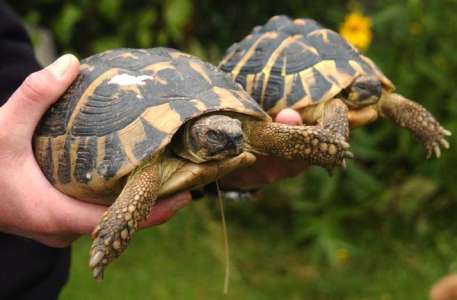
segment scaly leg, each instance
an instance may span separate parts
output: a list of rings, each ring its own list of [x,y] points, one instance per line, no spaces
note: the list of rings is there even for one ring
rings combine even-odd
[[[328,170],[331,170],[336,167],[342,165],[345,158],[352,158],[353,154],[348,151],[349,145],[342,136],[334,133],[327,129],[323,128],[319,125],[313,126],[296,126],[258,121],[251,121],[246,125],[247,141],[247,149],[261,154],[282,157],[288,159],[301,159],[310,164],[320,165]]]
[[[409,129],[415,139],[422,143],[426,150],[427,158],[430,158],[433,152],[439,159],[441,152],[440,147],[449,148],[449,144],[445,138],[445,136],[450,136],[451,132],[443,128],[425,108],[418,104],[397,94],[384,94],[377,106],[380,115],[389,118],[398,125]]]
[[[340,99],[333,99],[325,103],[324,102],[324,107],[323,112],[318,122],[322,127],[341,136],[347,141],[349,137],[349,124],[347,115],[348,113],[348,108],[346,104]]]
[[[119,256],[127,247],[130,240],[133,234],[138,228],[138,223],[146,218],[149,214],[154,204],[161,185],[160,164],[152,162],[139,168],[131,175],[130,175],[124,188],[114,203],[108,209],[104,214],[101,221],[92,234],[93,240],[91,248],[89,265],[92,270],[93,277],[98,280],[102,280],[105,267],[115,258]]]

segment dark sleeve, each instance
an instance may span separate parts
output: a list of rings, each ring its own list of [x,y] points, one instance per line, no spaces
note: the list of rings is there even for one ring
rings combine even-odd
[[[68,278],[70,258],[70,248],[57,249],[48,247],[34,241],[0,232],[0,299],[57,299],[60,291]],[[0,105],[2,105],[29,74],[41,68],[35,58],[30,41],[18,17],[0,0]]]
[[[0,0],[0,105],[2,105],[22,82],[28,74],[29,74],[41,68],[34,55],[33,49],[29,38],[20,20],[2,0]]]

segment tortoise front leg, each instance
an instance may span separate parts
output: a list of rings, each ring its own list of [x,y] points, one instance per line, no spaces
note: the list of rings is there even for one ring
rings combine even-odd
[[[115,201],[104,214],[99,224],[92,233],[93,242],[91,248],[89,265],[92,270],[92,274],[95,279],[100,280],[103,278],[104,269],[113,259],[117,257],[126,249],[133,234],[138,229],[138,223],[146,219],[151,211],[157,197],[161,184],[160,164],[150,163],[141,167],[130,175],[124,188]]]
[[[324,167],[329,171],[338,166],[344,165],[344,159],[353,157],[352,153],[348,151],[349,145],[342,136],[320,126],[321,125],[309,126],[295,126],[277,123],[257,121],[252,121],[246,128],[248,145],[247,143],[248,150],[265,155],[271,155],[288,159],[300,159],[312,165],[318,165]]]
[[[348,109],[346,104],[340,99],[333,99],[323,104],[324,106],[323,110],[318,122],[322,127],[342,137],[348,141],[349,135]]]
[[[427,158],[430,158],[433,152],[439,158],[441,153],[440,146],[449,149],[449,144],[445,138],[446,136],[451,136],[451,132],[443,128],[433,116],[422,106],[398,94],[384,94],[378,104],[377,108],[381,116],[387,117],[401,127],[408,128],[416,140],[423,144],[426,150]]]

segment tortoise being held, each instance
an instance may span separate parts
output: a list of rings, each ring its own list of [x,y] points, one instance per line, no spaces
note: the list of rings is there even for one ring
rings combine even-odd
[[[271,115],[276,115],[282,108],[289,107],[295,109],[301,114],[305,124],[316,124],[348,139],[350,127],[361,126],[375,120],[380,116],[388,118],[401,127],[409,129],[413,136],[425,147],[428,159],[434,153],[438,158],[441,153],[440,147],[450,148],[444,136],[450,136],[451,132],[444,129],[424,107],[394,92],[395,86],[378,68],[373,61],[361,54],[337,33],[323,27],[312,19],[297,19],[293,20],[286,16],[274,16],[263,26],[258,26],[240,42],[232,45],[219,65],[220,69],[231,74],[232,78],[243,86],[252,97]]]
[[[167,48],[144,49],[120,49],[108,51],[82,60],[80,75],[61,99],[53,105],[43,118],[34,138],[34,149],[37,160],[48,180],[63,193],[86,201],[110,205],[94,231],[89,264],[96,279],[101,279],[106,266],[126,248],[139,223],[148,216],[157,198],[209,183],[231,171],[255,162],[255,154],[273,155],[288,158],[297,158],[328,168],[332,168],[342,164],[343,159],[352,155],[347,149],[348,145],[343,139],[320,127],[291,126],[273,123],[270,118],[247,93],[226,74],[195,57]]]

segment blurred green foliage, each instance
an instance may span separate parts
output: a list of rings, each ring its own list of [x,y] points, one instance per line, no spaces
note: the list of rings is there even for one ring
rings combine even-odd
[[[239,299],[279,299],[265,294],[278,282],[278,290],[284,287],[286,299],[301,299],[309,294],[315,299],[421,299],[418,295],[408,298],[411,286],[420,285],[423,299],[428,286],[441,275],[457,269],[455,250],[457,199],[457,155],[455,137],[450,137],[451,150],[445,152],[440,160],[425,161],[424,150],[410,138],[408,133],[382,120],[351,133],[352,149],[356,156],[345,171],[338,171],[331,177],[318,168],[311,168],[302,176],[268,187],[257,202],[228,205],[232,239],[232,252],[239,251],[235,256],[240,274],[248,271],[261,279],[234,278],[242,287],[234,288]],[[59,52],[73,52],[82,57],[110,48],[121,47],[146,47],[165,46],[178,48],[217,63],[228,46],[244,37],[256,25],[262,24],[273,15],[286,14],[295,17],[311,17],[336,31],[351,7],[358,6],[373,22],[373,41],[367,53],[396,85],[400,93],[419,102],[433,112],[446,128],[457,134],[457,38],[457,0],[402,0],[345,1],[329,0],[319,2],[290,0],[250,1],[170,0],[166,1],[112,0],[81,0],[69,1],[43,0],[27,1],[16,0],[9,2],[24,18],[27,23],[46,27],[53,31]],[[284,274],[295,274],[288,284],[280,280],[272,266],[280,264]],[[257,243],[262,251],[271,248],[271,261],[259,257],[250,243]],[[202,242],[196,235],[204,226],[200,225],[187,229],[195,244]],[[196,294],[188,299],[203,299],[197,295],[210,295],[207,299],[221,297],[214,294],[194,290]],[[195,262],[195,270],[176,280],[191,280],[200,270]],[[162,294],[155,294],[158,299],[167,299],[180,296]],[[74,267],[75,282],[84,281],[77,276],[80,265]],[[131,261],[141,267],[140,258],[132,257]],[[206,218],[209,225],[218,216],[214,215]],[[162,247],[150,255],[159,255],[166,248]],[[209,268],[214,263],[210,260],[201,264]],[[178,237],[171,235],[163,237],[160,241]],[[314,271],[302,270],[308,263]],[[266,289],[256,295],[251,289]],[[251,233],[249,242],[243,232]],[[186,268],[186,259],[178,261]],[[202,232],[203,240],[211,238]],[[66,295],[76,292],[73,287]],[[78,255],[77,262],[85,263]],[[300,286],[306,286],[307,295]],[[137,247],[132,253],[140,253]],[[401,283],[404,288],[394,286]],[[191,288],[182,284],[183,289]]]

